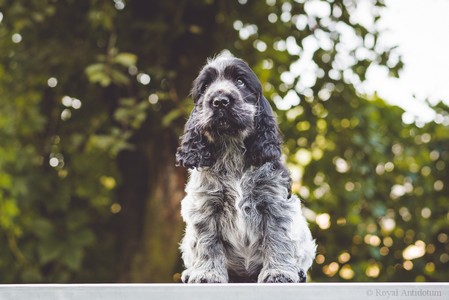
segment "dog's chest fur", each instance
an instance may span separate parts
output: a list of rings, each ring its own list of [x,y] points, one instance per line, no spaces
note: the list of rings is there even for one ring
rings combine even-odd
[[[207,217],[212,215],[224,247],[227,259],[228,269],[231,275],[246,277],[255,276],[259,272],[262,265],[262,257],[260,249],[260,217],[257,211],[257,201],[252,195],[254,184],[254,178],[257,168],[251,167],[245,169],[245,163],[244,159],[245,149],[242,142],[235,140],[229,140],[222,148],[220,158],[214,166],[206,170],[193,171],[186,191],[191,195],[189,212],[195,214],[195,220],[200,216]],[[187,208],[183,202],[183,211]]]

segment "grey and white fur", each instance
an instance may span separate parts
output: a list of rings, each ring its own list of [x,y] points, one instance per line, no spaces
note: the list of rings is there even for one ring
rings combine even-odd
[[[208,61],[194,82],[192,92],[195,106],[187,122],[176,156],[177,164],[191,169],[185,197],[182,201],[181,213],[186,225],[185,235],[180,246],[186,270],[182,274],[182,281],[188,283],[265,282],[306,282],[306,272],[311,267],[316,251],[316,246],[301,210],[301,201],[290,192],[291,180],[288,172],[281,160],[281,139],[278,127],[269,104],[262,94],[261,82],[245,62],[228,54],[222,54]]]

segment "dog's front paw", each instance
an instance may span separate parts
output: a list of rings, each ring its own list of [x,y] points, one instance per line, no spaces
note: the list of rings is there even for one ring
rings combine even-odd
[[[181,276],[181,280],[183,283],[187,283],[189,282],[190,274],[190,269],[187,269],[183,271]]]
[[[306,276],[304,272],[300,271],[299,273],[295,273],[290,271],[284,271],[277,269],[268,269],[263,271],[259,274],[258,281],[260,283],[294,283],[305,282],[306,280]]]
[[[182,281],[185,283],[227,283],[228,281],[228,276],[215,270],[199,269],[195,269],[197,270],[185,270],[182,275]]]
[[[301,270],[298,273],[299,278],[299,282],[302,283],[307,281],[307,276],[305,271]]]

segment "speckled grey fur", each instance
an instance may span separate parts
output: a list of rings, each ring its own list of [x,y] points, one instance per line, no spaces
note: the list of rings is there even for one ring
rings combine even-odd
[[[186,224],[186,231],[180,247],[186,269],[182,275],[182,281],[192,283],[259,282],[303,282],[314,258],[316,246],[301,210],[300,200],[290,193],[290,176],[280,160],[280,136],[268,103],[261,93],[260,82],[246,64],[236,58],[219,56],[208,63],[194,84],[193,94],[195,107],[187,124],[177,155],[178,164],[191,168],[185,197],[182,201],[182,216]],[[229,107],[216,108],[209,104],[217,93],[230,98]],[[213,68],[213,82],[204,75]],[[234,65],[238,66],[235,74],[227,69]],[[201,82],[209,79],[207,85]]]

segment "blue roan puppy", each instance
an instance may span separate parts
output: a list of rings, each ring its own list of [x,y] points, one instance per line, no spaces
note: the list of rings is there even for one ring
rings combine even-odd
[[[281,140],[278,127],[269,104],[262,94],[261,82],[244,61],[229,55],[222,54],[208,62],[194,82],[192,92],[195,106],[187,122],[176,156],[177,164],[191,169],[185,197],[182,202],[182,216],[186,224],[185,234],[180,247],[186,269],[182,274],[182,282],[195,283],[260,282],[303,282],[315,256],[316,246],[301,210],[300,200],[291,193],[291,178],[281,160]]]

